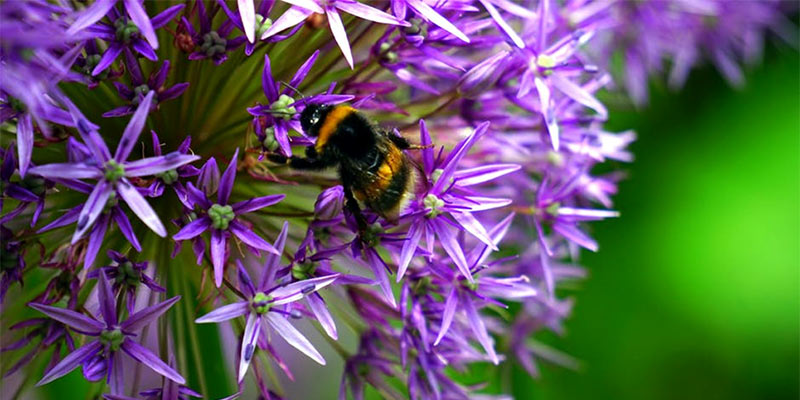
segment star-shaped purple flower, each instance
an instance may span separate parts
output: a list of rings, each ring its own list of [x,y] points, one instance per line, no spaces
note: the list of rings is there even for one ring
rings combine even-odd
[[[212,59],[217,66],[227,60],[227,52],[241,46],[247,39],[243,36],[229,37],[231,33],[236,26],[229,18],[224,19],[219,28],[215,30],[212,27],[212,23],[217,12],[220,8],[213,4],[211,11],[207,11],[203,1],[198,1],[193,9],[196,10],[200,27],[197,31],[186,16],[182,17],[179,23],[179,29],[184,30],[194,44],[193,48],[194,52],[189,55],[189,60],[200,60],[208,58]]]
[[[52,122],[58,124],[66,126],[74,126],[68,112],[56,106],[51,102],[47,101],[38,104],[37,110],[29,111],[27,106],[4,91],[0,90],[0,123],[4,123],[12,119],[16,118],[17,122],[16,126],[17,130],[17,147],[19,163],[19,170],[21,177],[25,176],[31,161],[31,157],[34,143],[34,121],[36,121],[46,136],[50,136],[50,130],[48,126],[44,121]]]
[[[197,323],[223,322],[246,314],[247,321],[242,339],[238,380],[242,381],[252,359],[263,324],[268,324],[291,345],[320,364],[325,365],[325,360],[308,340],[288,322],[286,317],[293,315],[291,307],[293,303],[331,284],[338,278],[337,274],[302,280],[284,285],[275,280],[281,253],[284,247],[288,231],[288,223],[285,223],[282,230],[275,243],[275,247],[279,250],[277,255],[269,255],[258,284],[254,284],[246,270],[238,259],[240,289],[247,298],[241,301],[223,306],[197,319]]]
[[[111,286],[106,278],[105,274],[100,274],[98,281],[98,296],[101,319],[86,316],[75,311],[39,304],[30,304],[31,307],[68,326],[88,336],[95,338],[71,353],[46,373],[36,386],[46,384],[70,372],[82,363],[85,378],[94,381],[105,376],[113,394],[120,394],[123,388],[124,376],[122,353],[145,365],[157,373],[180,384],[184,384],[185,380],[180,374],[161,360],[150,350],[142,346],[134,338],[136,332],[155,321],[174,304],[179,300],[180,295],[143,309],[131,315],[123,322],[119,322]]]
[[[264,250],[274,254],[280,254],[273,246],[257,235],[236,217],[280,202],[286,195],[272,195],[254,198],[232,204],[228,204],[235,178],[238,159],[238,147],[230,163],[219,182],[216,202],[209,200],[206,193],[198,189],[191,183],[187,183],[187,197],[193,207],[202,211],[204,215],[192,221],[172,237],[175,241],[193,239],[207,230],[211,232],[210,249],[216,287],[221,286],[224,273],[224,268],[227,258],[228,241],[231,233],[253,249]]]
[[[78,218],[78,226],[72,238],[73,244],[81,238],[99,217],[113,193],[118,197],[124,200],[137,216],[151,229],[162,237],[166,237],[166,231],[158,216],[135,186],[130,182],[129,178],[153,175],[179,167],[199,159],[199,156],[182,154],[175,152],[163,156],[146,158],[131,162],[127,160],[134,147],[143,127],[155,92],[149,92],[139,106],[124,131],[116,151],[113,156],[97,131],[89,128],[87,122],[77,110],[70,109],[81,137],[91,151],[94,159],[88,162],[74,163],[56,163],[33,167],[30,172],[48,178],[87,179],[98,179]]]
[[[112,25],[101,23],[90,28],[91,35],[107,42],[108,47],[93,70],[92,75],[96,76],[109,67],[123,51],[129,52],[134,51],[153,61],[158,59],[155,50],[158,46],[154,30],[164,26],[170,21],[185,7],[182,3],[168,8],[151,19],[147,15],[141,5],[135,0],[125,0],[128,16],[122,15],[112,7],[117,0],[99,0],[83,15],[91,14],[96,19],[86,26],[93,24],[101,19],[104,13],[98,17],[88,11],[98,12],[105,11]],[[83,22],[80,17],[69,31],[77,31],[76,26],[82,26]],[[98,4],[109,7],[107,8],[98,8]]]
[[[155,31],[159,27],[156,18],[151,21],[141,1],[137,0],[123,0],[124,7],[133,24],[153,49],[157,49],[159,47]],[[66,32],[71,35],[90,27],[99,21],[111,11],[119,0],[97,0],[78,15],[75,21]],[[184,5],[178,5],[179,9]]]
[[[164,61],[159,69],[153,71],[148,79],[145,81],[144,77],[137,61],[131,52],[126,51],[125,56],[132,83],[132,88],[120,82],[113,82],[118,93],[121,97],[129,102],[129,104],[118,107],[102,114],[103,117],[117,117],[132,114],[149,91],[154,91],[156,95],[151,106],[151,111],[157,109],[159,105],[168,100],[174,99],[181,95],[189,86],[188,82],[179,83],[169,87],[164,87],[170,68],[170,61]]]
[[[463,251],[456,239],[456,230],[464,230],[492,248],[497,249],[485,229],[472,213],[503,207],[511,203],[509,199],[486,197],[474,192],[470,187],[474,185],[484,183],[518,170],[521,166],[514,164],[490,164],[459,170],[459,164],[475,143],[486,133],[489,126],[488,122],[480,125],[463,140],[455,146],[445,159],[441,161],[441,151],[437,160],[431,147],[422,150],[423,167],[426,175],[426,191],[411,203],[401,218],[410,224],[407,237],[399,256],[397,280],[401,280],[423,236],[426,237],[428,252],[433,253],[434,235],[439,238],[438,242],[458,267],[462,274],[472,283],[473,279]],[[432,142],[424,121],[420,121],[421,141],[422,146],[430,145]]]
[[[113,261],[112,265],[104,266],[89,273],[87,277],[96,279],[101,272],[105,274],[108,279],[113,280],[113,284],[112,288],[115,293],[120,293],[124,291],[126,295],[126,308],[131,315],[134,309],[136,289],[141,284],[145,285],[151,290],[157,292],[166,292],[166,289],[161,286],[152,278],[144,273],[148,266],[148,261],[138,262],[134,262],[119,252],[112,250],[108,250],[108,255]]]

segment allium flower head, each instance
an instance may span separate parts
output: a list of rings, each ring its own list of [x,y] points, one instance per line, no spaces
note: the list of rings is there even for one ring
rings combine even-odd
[[[708,60],[735,86],[743,83],[743,67],[760,59],[765,38],[775,36],[796,46],[795,4],[774,1],[670,0],[643,2],[603,0],[184,0],[0,1],[0,285],[2,353],[10,393],[20,397],[41,397],[27,377],[46,384],[81,366],[90,392],[111,400],[213,398],[222,387],[235,392],[226,398],[296,399],[295,386],[281,387],[286,377],[306,386],[318,371],[304,368],[297,351],[318,363],[343,365],[339,398],[362,399],[371,394],[394,399],[506,399],[493,379],[498,363],[518,363],[534,377],[542,361],[574,369],[579,362],[538,339],[562,334],[578,297],[563,296],[588,274],[579,264],[582,252],[599,250],[591,225],[618,215],[613,202],[630,160],[634,131],[609,131],[612,106],[645,105],[650,79],[663,74],[672,89],[684,85],[690,70]],[[161,375],[158,382],[142,365]],[[175,296],[159,303],[161,292]]]

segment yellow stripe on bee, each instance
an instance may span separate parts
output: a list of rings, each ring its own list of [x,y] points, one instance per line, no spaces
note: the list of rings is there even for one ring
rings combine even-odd
[[[399,171],[402,166],[403,158],[402,152],[396,146],[391,146],[382,163],[377,172],[377,178],[373,185],[381,191],[386,189],[390,185],[395,173]]]
[[[326,115],[325,120],[318,133],[318,137],[315,146],[315,150],[320,153],[330,138],[330,137],[336,130],[339,125],[346,117],[355,112],[355,109],[346,105],[337,105]]]

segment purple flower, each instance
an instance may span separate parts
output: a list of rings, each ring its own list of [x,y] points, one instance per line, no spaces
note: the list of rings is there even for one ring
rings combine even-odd
[[[473,192],[470,186],[490,181],[519,169],[519,165],[509,164],[495,164],[466,169],[457,170],[461,161],[475,144],[487,131],[489,124],[483,123],[469,134],[464,140],[457,144],[443,161],[440,153],[436,159],[432,148],[422,150],[423,167],[426,175],[426,191],[410,204],[401,219],[410,224],[406,240],[399,255],[397,281],[401,280],[405,273],[422,237],[426,238],[428,252],[433,254],[434,236],[438,237],[438,242],[468,280],[473,281],[463,250],[456,240],[456,230],[464,230],[494,249],[494,245],[485,229],[472,213],[503,207],[511,203],[508,199],[486,197]],[[432,143],[425,122],[420,121],[421,145],[428,145]]]
[[[547,21],[550,15],[549,0],[542,0],[539,5],[539,14],[537,35],[531,35],[532,46],[514,52],[515,61],[523,69],[516,98],[522,98],[535,90],[538,97],[538,109],[544,120],[553,148],[559,151],[559,110],[564,108],[554,92],[558,91],[571,100],[595,111],[601,120],[608,116],[607,110],[579,80],[583,73],[593,73],[597,71],[597,66],[585,63],[577,53],[579,47],[587,42],[594,34],[594,30],[577,30],[568,34],[548,45],[548,34]]]
[[[469,38],[459,28],[429,5],[423,0],[392,0],[391,5],[394,15],[401,20],[406,20],[406,14],[409,9],[424,19],[444,30],[466,43],[470,42]],[[444,8],[448,7],[448,3],[441,3],[436,5],[437,8]]]
[[[132,82],[132,88],[120,82],[113,82],[120,96],[130,102],[130,104],[118,107],[102,114],[103,117],[117,117],[132,114],[149,91],[154,91],[156,95],[153,100],[151,107],[151,111],[156,109],[164,102],[168,100],[174,99],[181,95],[190,86],[187,82],[176,84],[168,88],[164,87],[170,68],[170,61],[164,61],[159,69],[153,71],[147,81],[145,81],[138,63],[133,57],[132,53],[125,51],[126,63]]]
[[[219,8],[216,3],[212,4],[212,9],[207,11],[203,2],[201,1],[195,3],[193,10],[197,10],[197,15],[201,29],[196,30],[184,15],[179,24],[179,29],[183,30],[190,36],[194,46],[194,51],[189,56],[189,60],[199,60],[209,58],[213,60],[215,65],[219,65],[227,60],[227,52],[241,46],[246,40],[244,36],[239,36],[232,38],[228,38],[232,31],[237,26],[229,19],[225,19],[217,30],[212,29],[212,22]]]
[[[332,257],[338,254],[347,247],[345,244],[327,249],[318,248],[319,243],[315,240],[314,229],[309,229],[306,236],[299,246],[289,266],[278,273],[278,277],[286,277],[289,281],[298,282],[314,278],[321,278],[337,276],[335,284],[340,285],[365,284],[372,284],[372,280],[355,275],[338,273],[333,267]],[[338,338],[337,328],[323,298],[317,293],[312,293],[305,297],[310,309],[325,331],[327,335],[334,339]]]
[[[163,379],[163,386],[142,391],[138,393],[146,400],[189,400],[193,397],[200,398],[203,396],[186,386],[175,382],[169,379]],[[104,394],[103,397],[109,400],[138,400],[127,396],[111,394]],[[169,366],[174,368],[175,364],[174,356],[170,356]]]
[[[24,258],[26,250],[24,243],[19,240],[15,240],[13,232],[0,224],[0,242],[2,242],[2,254],[0,254],[0,304],[4,300],[7,290],[14,281],[19,282],[22,286],[23,271],[26,265]]]
[[[525,48],[525,43],[507,22],[496,7],[498,7],[507,12],[526,19],[546,20],[542,15],[547,15],[547,12],[537,14],[525,8],[510,1],[502,0],[478,0],[479,3],[486,9],[495,25],[501,31],[519,48]],[[540,4],[546,1],[542,0]]]
[[[285,35],[275,35],[265,39],[261,39],[262,35],[272,26],[273,21],[267,17],[275,4],[275,0],[260,0],[258,7],[254,7],[254,0],[238,0],[239,13],[234,13],[227,5],[224,0],[217,0],[218,4],[228,16],[231,22],[235,24],[238,29],[245,33],[248,40],[245,46],[245,54],[249,56],[255,49],[258,40],[268,43],[282,41],[294,35],[302,26],[301,23],[297,25]]]
[[[579,229],[578,223],[585,221],[591,221],[620,216],[617,211],[609,210],[591,209],[575,207],[570,204],[574,195],[579,188],[579,174],[559,185],[553,185],[546,176],[537,191],[535,204],[531,206],[531,213],[530,217],[536,229],[542,250],[541,254],[545,279],[548,291],[552,295],[554,288],[554,282],[547,258],[554,256],[553,246],[549,244],[542,228],[545,223],[549,224],[555,232],[571,242],[592,251],[597,251],[598,247],[597,242]]]
[[[444,288],[448,287],[443,310],[441,325],[433,345],[437,345],[445,336],[453,323],[456,313],[463,310],[466,317],[467,325],[495,364],[499,363],[499,358],[495,352],[485,324],[478,312],[479,306],[485,303],[491,303],[506,308],[502,303],[497,302],[494,298],[517,299],[536,296],[536,290],[528,284],[529,279],[524,276],[501,278],[481,274],[475,278],[474,283],[466,281],[449,268],[437,268],[435,271],[436,277],[432,280]],[[490,252],[488,246],[481,242],[468,257],[472,272],[485,271],[483,266]],[[495,245],[499,244],[509,227],[513,217],[513,213],[496,225],[489,233],[492,240]]]
[[[29,110],[25,104],[0,89],[0,124],[15,118],[17,130],[17,147],[19,163],[19,173],[24,178],[30,164],[34,141],[34,121],[38,122],[39,126],[47,136],[51,136],[49,126],[42,121],[47,121],[66,126],[74,126],[68,112],[54,105],[51,100],[36,104],[37,110]]]
[[[267,151],[275,151],[279,148],[287,156],[291,154],[289,131],[303,132],[298,116],[304,108],[306,104],[315,103],[336,104],[351,100],[354,96],[346,95],[323,94],[312,96],[297,101],[289,94],[301,84],[314,64],[319,54],[317,49],[298,69],[288,84],[282,87],[281,82],[276,81],[272,74],[269,56],[265,55],[264,69],[262,75],[262,87],[264,94],[268,101],[266,105],[259,104],[248,109],[249,113],[254,116],[254,123],[259,140]],[[301,139],[305,139],[304,133]]]
[[[120,65],[117,69],[110,66],[95,76],[92,72],[102,59],[102,53],[97,44],[97,40],[86,40],[83,45],[83,52],[78,57],[73,66],[73,68],[81,74],[88,88],[93,89],[97,88],[101,82],[108,80],[114,80],[125,74],[125,67]]]
[[[156,37],[155,30],[166,23],[170,18],[166,19],[163,24],[158,25],[161,21],[156,17],[151,21],[146,12],[141,1],[133,0],[122,0],[128,16],[123,19],[130,18],[131,24],[125,23],[130,26],[121,35],[129,37],[134,33],[142,35],[152,49],[158,49],[159,45]],[[74,34],[90,27],[99,21],[105,16],[111,12],[114,14],[115,20],[120,17],[114,8],[118,0],[97,0],[78,15],[75,21],[70,27],[66,34]],[[179,5],[178,10],[184,5]]]
[[[22,213],[31,204],[36,204],[35,210],[31,219],[31,226],[35,225],[44,207],[44,202],[47,189],[52,187],[54,183],[41,178],[30,175],[26,177],[22,177],[18,180],[14,178],[17,170],[16,159],[13,151],[14,141],[9,146],[7,150],[0,149],[0,154],[3,158],[3,162],[0,166],[0,185],[2,196],[0,196],[0,208],[1,210],[6,197],[19,201],[17,207],[0,217],[0,224],[7,223]]]
[[[176,151],[165,156],[146,158],[132,162],[126,161],[134,147],[143,127],[155,92],[149,92],[138,108],[124,131],[118,147],[113,157],[96,130],[89,129],[85,119],[75,110],[71,110],[81,137],[91,151],[94,158],[93,162],[53,164],[34,167],[31,172],[46,178],[87,179],[98,179],[79,215],[77,228],[72,238],[73,244],[83,236],[99,217],[113,193],[124,200],[137,216],[151,229],[162,237],[166,237],[166,230],[158,217],[144,198],[128,178],[152,175],[173,169],[199,159],[198,156],[181,154]]]
[[[88,242],[83,259],[83,267],[88,269],[93,265],[109,227],[116,225],[125,238],[137,251],[141,251],[141,246],[134,232],[127,215],[120,205],[116,192],[112,192],[96,221],[88,231]],[[78,205],[38,230],[38,233],[44,232],[77,222],[85,205]],[[59,180],[63,183],[69,183],[69,188],[81,193],[92,194],[92,186],[81,181],[75,181]]]
[[[181,384],[185,383],[185,379],[172,368],[162,361],[150,350],[137,343],[132,337],[136,336],[135,332],[154,322],[176,302],[180,299],[180,295],[143,309],[131,315],[123,322],[119,321],[111,287],[104,274],[100,274],[97,288],[100,312],[102,320],[73,311],[40,304],[30,304],[31,307],[68,326],[88,336],[95,338],[71,353],[46,373],[37,385],[44,385],[70,372],[82,363],[84,375],[89,381],[96,381],[105,376],[113,394],[119,394],[123,388],[124,374],[122,359],[123,352],[132,358],[169,379]]]
[[[262,324],[267,324],[291,345],[320,364],[325,365],[325,360],[307,339],[287,321],[287,316],[295,316],[291,309],[292,304],[332,283],[338,278],[338,274],[302,280],[284,285],[275,282],[275,274],[286,239],[288,224],[285,223],[282,231],[276,240],[274,248],[278,249],[277,255],[269,255],[258,284],[254,284],[246,270],[238,259],[240,289],[247,298],[242,301],[223,306],[197,319],[197,323],[223,322],[246,314],[247,321],[242,339],[239,365],[238,382],[242,381],[252,359],[261,330]]]
[[[53,101],[61,92],[56,85],[62,79],[73,80],[81,77],[69,70],[80,53],[81,46],[75,46],[71,43],[84,37],[67,34],[63,18],[69,9],[39,0],[7,2],[0,10],[0,74],[0,98],[4,104],[0,109],[0,122],[14,117],[18,118],[17,128],[21,167],[21,172],[25,175],[30,156],[30,146],[33,141],[33,120],[48,136],[50,132],[46,120],[51,120],[56,123],[69,122],[63,120],[63,115],[58,110],[58,104]],[[60,103],[70,102],[65,98],[59,98]]]
[[[359,18],[383,24],[408,26],[409,24],[379,10],[352,0],[293,0],[288,2],[293,5],[260,37],[265,39],[277,33],[301,23],[312,13],[325,14],[334,38],[351,68],[354,66],[353,58],[350,45],[339,11],[343,11]]]
[[[107,278],[113,281],[112,289],[116,293],[126,292],[126,306],[129,314],[133,314],[136,290],[140,283],[146,285],[150,290],[164,293],[166,289],[162,287],[151,278],[144,273],[148,266],[147,261],[137,263],[132,261],[117,251],[109,250],[107,255],[113,260],[114,264],[100,268],[89,273],[87,277],[96,279],[101,272],[105,274]]]
[[[75,345],[73,340],[65,325],[58,321],[47,318],[32,318],[12,325],[7,329],[10,331],[23,330],[25,333],[21,339],[6,345],[0,349],[0,352],[12,351],[24,348],[36,338],[40,338],[39,342],[15,363],[4,375],[4,377],[10,376],[32,360],[36,356],[45,352],[48,348],[53,347],[52,357],[44,371],[48,371],[61,360],[61,349],[64,345],[70,352],[75,350]]]
[[[256,234],[237,217],[280,202],[286,195],[273,195],[254,198],[232,204],[228,204],[234,183],[238,158],[238,147],[231,161],[220,180],[216,202],[208,199],[207,194],[188,182],[187,189],[188,200],[193,207],[204,213],[200,218],[194,219],[173,236],[174,240],[179,241],[192,239],[207,231],[211,232],[210,249],[216,287],[222,284],[224,273],[224,267],[228,258],[228,242],[231,233],[255,251],[264,250],[274,254],[279,254],[275,248]]]
[[[108,47],[92,71],[93,76],[100,74],[111,65],[118,56],[124,51],[128,53],[135,51],[153,62],[158,59],[155,51],[158,47],[154,29],[161,28],[171,21],[183,8],[182,4],[170,7],[151,19],[147,15],[141,4],[135,0],[124,0],[129,16],[120,15],[113,7],[116,0],[99,0],[82,15],[70,29],[70,31],[77,31],[98,21],[107,13],[111,25],[100,23],[88,29],[92,36],[108,42]],[[89,17],[94,19],[87,23]],[[105,13],[98,16],[99,11]],[[128,57],[133,57],[131,53]]]
[[[185,199],[187,196],[185,187],[181,180],[187,178],[196,176],[200,174],[200,170],[190,164],[186,164],[175,169],[165,171],[156,175],[156,177],[148,188],[150,197],[160,197],[163,193],[164,188],[168,185],[172,187],[180,199]],[[155,156],[162,156],[161,143],[158,136],[155,131],[151,131],[151,137]],[[188,154],[191,143],[191,137],[187,136],[179,146],[177,152],[181,154]]]

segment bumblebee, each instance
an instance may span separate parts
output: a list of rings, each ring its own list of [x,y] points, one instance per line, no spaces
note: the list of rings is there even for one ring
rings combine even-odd
[[[267,159],[301,170],[321,170],[337,166],[346,199],[346,206],[355,217],[362,231],[367,225],[358,202],[390,221],[395,219],[412,198],[417,179],[417,166],[405,155],[404,150],[424,148],[426,146],[415,145],[399,135],[385,131],[372,123],[360,112],[348,105],[308,104],[300,114],[301,127],[307,135],[316,138],[315,145],[306,148],[305,157],[292,156],[288,157],[278,154],[269,154]]]

